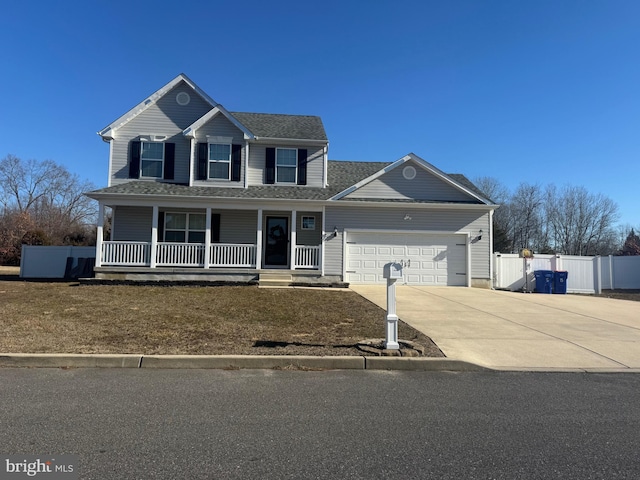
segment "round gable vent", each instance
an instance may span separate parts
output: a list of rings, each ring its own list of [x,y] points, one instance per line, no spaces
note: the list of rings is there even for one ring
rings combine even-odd
[[[405,179],[410,180],[414,179],[416,176],[416,169],[412,166],[408,166],[404,167],[403,172],[402,172]]]
[[[176,101],[179,105],[183,106],[188,105],[190,101],[190,97],[188,93],[184,92],[179,92],[176,96]]]

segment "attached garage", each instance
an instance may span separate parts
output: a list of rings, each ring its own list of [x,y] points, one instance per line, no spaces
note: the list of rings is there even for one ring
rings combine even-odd
[[[346,233],[345,278],[348,283],[361,284],[377,284],[386,282],[383,276],[383,266],[390,262],[403,263],[404,283],[411,285],[469,286],[468,238],[467,234],[412,232],[383,232],[351,231]]]

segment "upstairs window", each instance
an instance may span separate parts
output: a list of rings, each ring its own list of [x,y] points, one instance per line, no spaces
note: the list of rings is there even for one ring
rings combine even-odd
[[[211,179],[221,179],[228,180],[230,179],[231,165],[231,144],[216,144],[210,143],[208,146],[208,152],[209,172],[208,177]]]
[[[297,149],[276,148],[276,183],[291,183],[295,184],[297,179],[296,171],[297,167]]]
[[[164,162],[164,143],[158,142],[141,142],[141,178],[163,178]]]
[[[191,243],[204,243],[206,230],[206,218],[205,214],[193,213],[180,213],[166,212],[165,217],[164,242]]]

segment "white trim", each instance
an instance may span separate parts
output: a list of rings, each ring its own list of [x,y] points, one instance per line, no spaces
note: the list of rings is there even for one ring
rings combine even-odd
[[[297,235],[297,210],[293,209],[291,212],[290,220],[291,224],[289,228],[290,232],[289,236],[290,242],[289,262],[288,265],[290,269],[295,269],[296,257]]]
[[[323,173],[322,178],[323,188],[326,188],[328,185],[328,144],[323,147]]]
[[[104,212],[105,206],[99,202],[98,205],[98,214],[96,236],[96,244],[95,267],[101,267],[103,238]]]
[[[159,209],[158,205],[154,205],[152,213],[152,228],[151,237],[150,264],[150,268],[156,268],[156,257],[158,238]]]
[[[165,149],[166,143],[163,141],[156,141],[147,139],[145,135],[145,138],[140,138],[140,164],[139,179],[164,179],[164,175],[165,153]],[[145,161],[143,158],[144,144],[162,144],[162,158],[160,159],[154,158],[146,159],[147,162],[161,162],[161,172],[160,176],[143,176],[143,161]],[[151,137],[156,137],[154,136],[148,136]]]
[[[232,159],[232,154],[233,149],[231,141],[230,143],[223,142],[211,141],[209,135],[207,138],[207,180],[221,181],[231,181]],[[210,160],[210,145],[225,145],[229,147],[229,154],[227,160]],[[228,174],[227,178],[211,177],[211,163],[227,163],[228,167]],[[211,138],[220,139],[233,140],[229,137],[212,137]]]
[[[106,194],[87,192],[87,196],[93,199],[103,201],[106,205],[139,206],[152,206],[158,203],[168,206],[174,206],[182,208],[202,208],[213,201],[222,208],[254,209],[260,206],[274,210],[288,210],[296,206],[299,210],[314,211],[321,211],[324,206],[339,207],[386,208],[426,210],[449,210],[462,211],[467,210],[471,211],[478,210],[484,212],[492,211],[494,206],[479,204],[441,204],[419,203],[381,202],[351,201],[343,200],[336,202],[328,200],[256,198],[209,197],[197,196],[157,195],[133,194]]]
[[[322,221],[321,242],[320,263],[320,267],[321,275],[324,276],[325,274],[325,243],[326,227],[325,220],[326,216],[325,212],[325,208],[323,205],[322,210]]]
[[[246,189],[248,186],[248,173],[249,165],[250,145],[249,140],[245,140],[245,150],[244,173],[243,178],[244,188]]]
[[[262,266],[262,259],[263,239],[262,241],[263,233],[263,209],[259,208],[257,212],[257,216],[256,241],[256,268],[261,270]]]
[[[297,148],[279,147],[275,147],[275,181],[275,185],[297,185],[298,175],[298,171],[299,153]],[[278,152],[282,150],[291,150],[295,151],[295,165],[283,165],[279,167],[278,162]],[[284,181],[278,181],[278,168],[294,168],[294,179],[292,182]]]
[[[203,230],[190,228],[190,215],[206,215],[206,213],[199,211],[180,211],[164,210],[164,214],[163,237],[160,241],[167,243],[183,243],[187,244],[192,243],[202,243],[200,242],[189,242],[189,233],[194,232],[205,232],[205,244],[206,242],[206,217],[205,220],[205,229]],[[174,229],[176,228],[168,229],[167,226],[167,214],[174,215],[185,215],[185,229]],[[175,231],[175,232],[184,231],[185,235],[185,238],[183,242],[175,240],[166,241],[166,235],[168,230]]]
[[[205,222],[205,240],[204,263],[204,268],[208,270],[210,262],[211,230],[211,207],[207,206],[205,213],[206,217]]]
[[[181,73],[168,83],[156,91],[134,107],[97,133],[106,141],[112,139],[116,131],[125,124],[156,103],[161,98],[181,82],[183,81],[193,90],[199,95],[214,108],[218,103],[211,98],[192,81],[185,74]]]
[[[107,187],[111,187],[112,177],[113,153],[114,145],[113,147],[114,140],[113,142],[113,139],[107,141],[109,141],[109,153],[108,170],[108,174]]]
[[[189,137],[195,137],[197,130],[213,118],[219,114],[221,114],[225,117],[244,134],[245,138],[253,139],[254,138],[253,134],[220,104],[216,104],[212,109],[189,126],[182,131],[183,135]]]
[[[254,143],[274,144],[278,144],[314,146],[324,146],[328,143],[326,140],[314,139],[298,139],[292,138],[270,137],[253,137]]]
[[[471,235],[467,234],[465,239],[466,261],[467,265],[466,266],[466,275],[467,287],[471,287],[471,268],[472,264],[471,259]]]
[[[302,215],[301,218],[301,230],[306,230],[315,231],[316,229],[316,224],[315,219],[316,219],[315,215]],[[313,220],[313,228],[308,228],[310,227],[305,228],[304,223],[305,218],[312,218]]]
[[[194,175],[195,165],[197,165],[196,152],[196,147],[197,143],[195,139],[191,137],[190,142],[190,150],[189,173],[189,187],[193,186],[194,182]]]
[[[493,227],[493,218],[494,212],[492,209],[489,213],[489,256],[490,260],[489,271],[491,286],[493,288],[495,284],[494,273],[494,268],[493,261],[491,261],[491,256],[492,258],[494,248]]]

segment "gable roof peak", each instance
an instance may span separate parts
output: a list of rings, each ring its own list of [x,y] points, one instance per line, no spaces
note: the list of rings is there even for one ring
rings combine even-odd
[[[97,132],[106,142],[111,139],[114,132],[119,128],[159,101],[162,97],[176,86],[182,82],[186,84],[200,96],[203,100],[211,105],[211,107],[215,107],[219,104],[201,89],[184,73],[180,73],[169,82],[139,103],[106,127]]]

